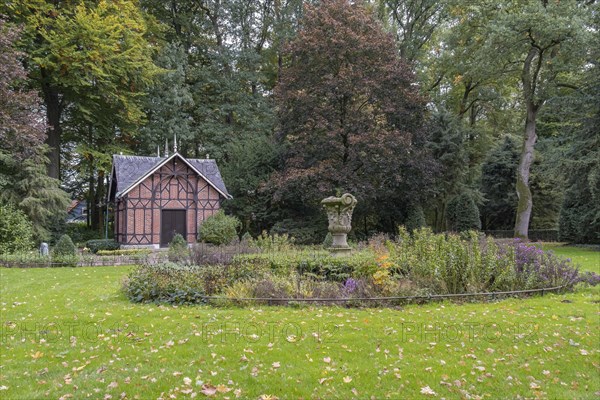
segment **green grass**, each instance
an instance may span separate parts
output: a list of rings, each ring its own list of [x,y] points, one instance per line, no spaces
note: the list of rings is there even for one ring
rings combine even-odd
[[[129,267],[100,267],[96,268],[0,269],[0,320],[2,324],[0,362],[0,396],[4,398],[58,398],[62,396],[102,398],[108,393],[114,400],[124,393],[127,398],[189,398],[194,394],[203,399],[202,384],[220,385],[232,391],[216,394],[214,398],[255,398],[268,394],[282,398],[375,398],[408,399],[433,397],[420,392],[427,386],[441,398],[559,398],[597,398],[600,391],[600,288],[582,289],[575,293],[479,304],[436,303],[423,306],[411,305],[398,309],[347,309],[336,307],[299,308],[267,307],[250,308],[172,307],[130,304],[118,290]]]

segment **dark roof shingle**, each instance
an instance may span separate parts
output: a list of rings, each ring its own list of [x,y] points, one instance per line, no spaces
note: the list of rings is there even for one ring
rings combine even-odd
[[[116,197],[120,196],[139,180],[168,158],[162,157],[153,157],[113,155],[113,163],[116,176]],[[183,159],[204,176],[211,184],[228,197],[230,196],[227,191],[215,160],[209,159],[186,159],[179,155]]]

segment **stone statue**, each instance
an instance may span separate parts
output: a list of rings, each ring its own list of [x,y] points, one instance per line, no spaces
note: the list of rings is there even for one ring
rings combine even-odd
[[[49,254],[49,248],[48,243],[42,242],[40,245],[39,252],[41,256],[48,256]]]
[[[326,210],[329,222],[328,229],[332,236],[333,240],[332,246],[329,250],[333,253],[345,253],[351,250],[347,243],[347,235],[351,228],[351,224],[352,214],[357,202],[356,198],[352,195],[347,193],[339,197],[332,196],[324,199],[321,203]]]

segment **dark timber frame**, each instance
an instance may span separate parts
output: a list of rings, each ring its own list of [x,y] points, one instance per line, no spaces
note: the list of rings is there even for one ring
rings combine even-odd
[[[162,228],[169,221],[163,221],[164,215],[175,215],[168,213],[164,214],[162,210],[176,210],[185,211],[185,225],[182,233],[188,243],[196,241],[198,224],[221,208],[222,201],[230,197],[221,181],[221,189],[207,178],[207,176],[214,180],[221,179],[217,171],[209,171],[205,174],[197,170],[199,165],[216,166],[212,160],[186,160],[177,153],[156,163],[125,190],[120,194],[115,194],[117,190],[117,177],[114,167],[110,191],[115,205],[115,240],[123,245],[140,247],[145,246],[164,246],[165,242],[162,238]],[[146,162],[155,162],[154,158],[144,158]],[[135,161],[135,156],[127,159]]]

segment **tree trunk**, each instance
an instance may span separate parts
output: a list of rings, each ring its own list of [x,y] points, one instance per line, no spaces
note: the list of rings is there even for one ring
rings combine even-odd
[[[106,208],[105,207],[106,185],[105,184],[105,172],[99,168],[98,172],[96,192],[96,206],[98,218],[98,230],[100,233],[104,233],[105,216],[103,212]]]
[[[47,137],[45,142],[49,147],[49,154],[48,152],[49,164],[47,169],[49,176],[56,179],[60,179],[60,149],[62,130],[60,123],[61,115],[61,107],[59,94],[57,90],[49,85],[46,81],[42,81],[42,89],[46,111],[46,115],[48,123]],[[42,69],[42,77],[46,76],[44,70]]]
[[[536,130],[536,122],[537,108],[532,104],[527,104],[527,113],[525,129],[525,136],[517,172],[517,177],[516,190],[518,198],[517,214],[514,232],[515,237],[528,239],[528,231],[532,210],[532,195],[529,183],[530,169],[534,159],[534,147],[537,139]]]

